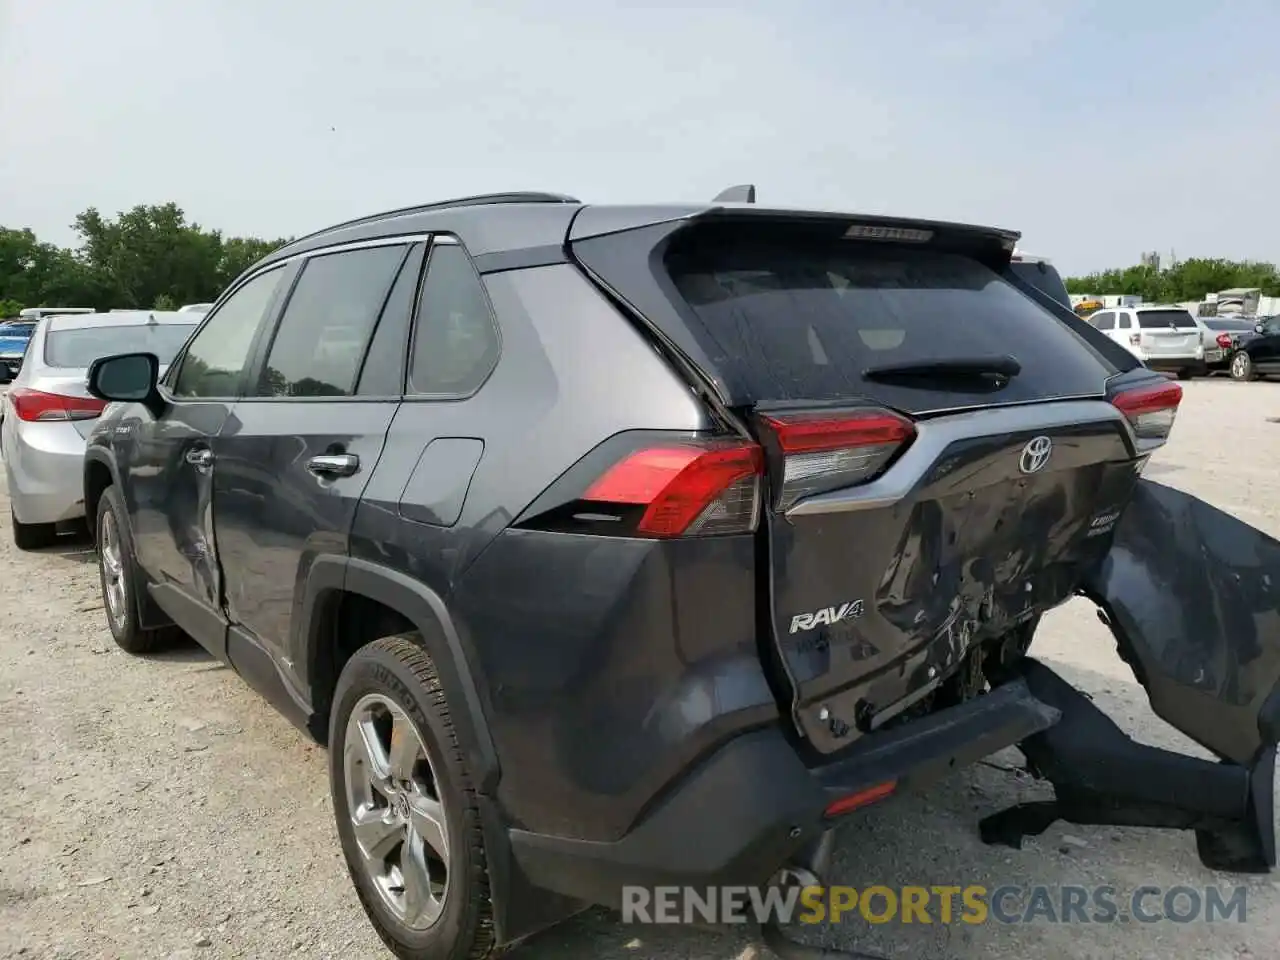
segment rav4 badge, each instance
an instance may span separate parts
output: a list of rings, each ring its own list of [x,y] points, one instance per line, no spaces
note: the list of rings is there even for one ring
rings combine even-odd
[[[831,624],[847,619],[854,619],[863,616],[864,601],[859,599],[854,601],[846,602],[840,605],[823,608],[813,612],[798,614],[792,618],[789,633],[794,634],[801,631],[808,631],[820,625]]]

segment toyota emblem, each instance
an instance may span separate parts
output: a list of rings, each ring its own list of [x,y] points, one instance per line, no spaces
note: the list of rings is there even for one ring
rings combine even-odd
[[[1052,453],[1053,445],[1051,438],[1047,436],[1042,435],[1034,438],[1025,445],[1021,453],[1019,464],[1021,471],[1025,474],[1032,474],[1041,470],[1048,462]]]

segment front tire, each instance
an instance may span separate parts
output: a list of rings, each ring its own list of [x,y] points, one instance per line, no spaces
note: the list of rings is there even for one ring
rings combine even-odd
[[[1230,375],[1232,379],[1243,382],[1257,380],[1257,374],[1252,363],[1251,357],[1246,352],[1238,352],[1232,357],[1230,365]]]
[[[358,650],[343,668],[335,693],[329,735],[331,791],[339,838],[352,882],[370,921],[385,944],[400,960],[481,960],[494,954],[495,942],[487,865],[476,796],[439,676],[417,633],[385,637]]]
[[[101,494],[94,529],[94,540],[97,550],[102,598],[110,630],[117,645],[130,654],[146,654],[166,647],[182,634],[173,626],[150,629],[141,629],[135,590],[139,573],[133,554],[126,513],[118,490],[112,485]]]

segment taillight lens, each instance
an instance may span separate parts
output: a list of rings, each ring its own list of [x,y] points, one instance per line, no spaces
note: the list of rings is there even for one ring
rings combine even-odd
[[[1221,333],[1217,335],[1216,340],[1218,346],[1224,349],[1229,349],[1232,345],[1232,340],[1229,334],[1225,333]]]
[[[93,419],[99,416],[106,407],[106,402],[95,398],[60,395],[26,388],[18,388],[10,391],[8,395],[19,418],[24,421],[72,421]]]
[[[851,412],[762,415],[762,424],[783,458],[777,508],[784,511],[804,497],[867,482],[881,473],[893,458],[914,440],[915,428],[911,421],[895,413],[879,408]]]
[[[627,455],[590,485],[580,499],[594,503],[644,507],[633,528],[633,535],[662,538],[685,536],[707,536],[754,531],[758,519],[763,456],[760,446],[733,441],[692,441],[643,448]]]
[[[1112,398],[1112,403],[1124,413],[1133,429],[1140,450],[1149,450],[1162,444],[1167,440],[1172,428],[1183,393],[1181,386],[1170,382],[1123,391]]]

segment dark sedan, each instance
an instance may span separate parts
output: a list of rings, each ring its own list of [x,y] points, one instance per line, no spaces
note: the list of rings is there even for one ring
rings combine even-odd
[[[1280,316],[1238,320],[1249,328],[1242,332],[1230,332],[1232,343],[1227,353],[1226,364],[1233,379],[1243,381],[1253,380],[1263,377],[1280,375]]]

